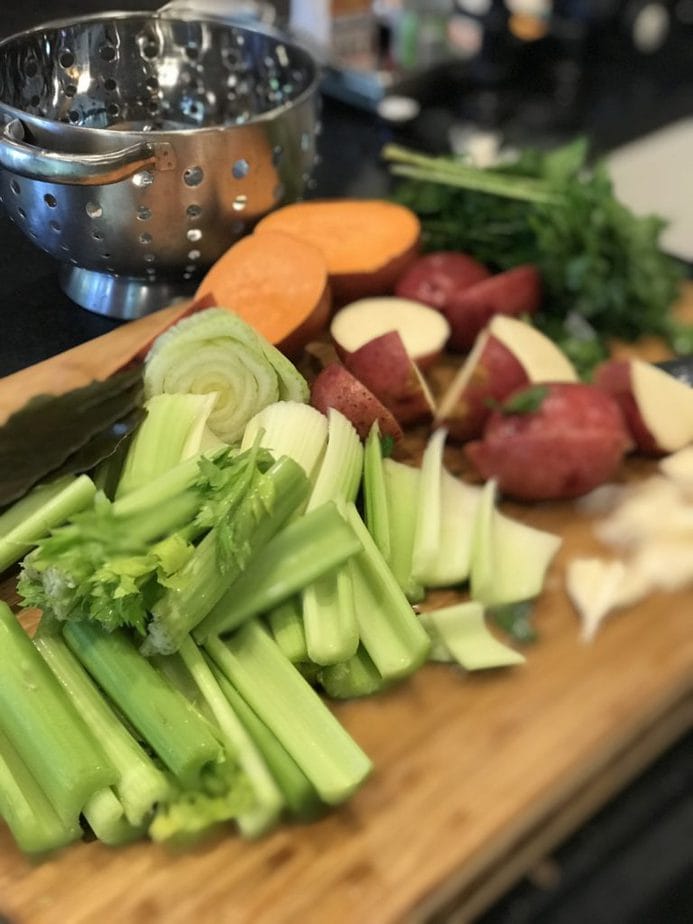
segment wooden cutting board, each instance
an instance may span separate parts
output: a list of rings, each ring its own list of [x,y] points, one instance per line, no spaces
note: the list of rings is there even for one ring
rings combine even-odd
[[[181,854],[145,842],[114,850],[95,844],[78,844],[40,863],[20,855],[6,830],[0,829],[0,913],[18,924],[52,924],[119,920],[131,924],[186,922],[378,924],[449,919],[470,921],[690,726],[693,715],[693,591],[657,595],[607,621],[590,647],[579,642],[577,620],[563,589],[564,567],[571,557],[597,551],[591,521],[570,503],[531,505],[507,505],[508,512],[536,526],[562,534],[564,542],[535,611],[540,640],[526,651],[527,663],[521,667],[467,675],[448,665],[429,665],[394,690],[368,700],[335,705],[335,713],[374,761],[375,772],[349,804],[310,825],[287,825],[256,843],[243,842],[231,832]],[[104,338],[79,349],[80,364],[95,349],[94,360],[103,354]],[[631,462],[622,473],[628,478],[644,477],[653,466]],[[46,364],[21,373],[22,389],[34,387],[33,374],[47,375]],[[6,580],[0,595],[13,602],[13,580]],[[61,367],[61,360],[51,360],[53,373]],[[688,307],[693,306],[693,290],[687,291]],[[409,446],[416,455],[422,438]]]

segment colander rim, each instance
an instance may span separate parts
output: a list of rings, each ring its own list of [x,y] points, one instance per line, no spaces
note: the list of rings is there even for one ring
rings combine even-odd
[[[68,123],[34,114],[0,100],[0,121],[3,116],[9,119],[30,120],[30,124],[43,127],[47,130],[59,126],[62,131],[79,132],[82,137],[92,136],[107,139],[147,138],[156,141],[172,135],[179,137],[229,131],[276,119],[281,115],[300,106],[314,97],[319,88],[321,77],[321,65],[307,46],[293,37],[264,24],[259,26],[242,23],[231,24],[225,17],[211,13],[196,15],[191,11],[173,11],[162,8],[158,10],[125,11],[121,10],[106,11],[75,17],[66,17],[47,21],[0,39],[0,55],[7,44],[47,30],[57,30],[105,20],[121,20],[143,18],[150,20],[163,20],[227,26],[243,32],[257,34],[280,42],[289,48],[303,54],[312,71],[307,87],[293,99],[253,116],[245,122],[185,128],[141,130],[120,130],[109,127],[101,128]]]

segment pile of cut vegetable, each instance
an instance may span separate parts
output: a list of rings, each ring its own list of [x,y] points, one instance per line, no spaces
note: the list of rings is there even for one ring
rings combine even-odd
[[[501,494],[527,500],[579,497],[614,476],[628,451],[672,452],[693,441],[693,392],[659,369],[636,361],[603,366],[593,384],[581,383],[569,358],[529,320],[541,305],[542,276],[529,264],[497,273],[466,253],[419,254],[420,221],[412,211],[396,203],[339,201],[296,204],[274,212],[211,268],[190,311],[153,342],[121,357],[123,370],[80,390],[30,401],[0,428],[0,571],[19,565],[17,588],[23,607],[42,611],[33,639],[6,605],[0,603],[0,812],[22,850],[39,854],[91,834],[109,845],[143,838],[182,844],[231,821],[245,838],[259,836],[286,818],[309,819],[352,796],[372,770],[370,759],[339,723],[324,700],[377,695],[435,659],[470,671],[519,665],[525,657],[510,643],[532,636],[526,609],[539,594],[561,539],[511,518],[497,507]],[[72,418],[43,453],[32,438],[36,420]],[[465,442],[466,478],[446,464],[447,441]],[[416,465],[403,448],[413,426],[426,447]],[[434,588],[454,588],[459,602],[437,608],[428,601]],[[657,421],[661,398],[682,408],[675,424]]]

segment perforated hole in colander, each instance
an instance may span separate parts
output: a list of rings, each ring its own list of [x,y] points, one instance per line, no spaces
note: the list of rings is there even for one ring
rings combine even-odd
[[[139,235],[139,240],[140,244],[144,245],[148,245],[152,243],[153,238],[151,234],[146,232]]]
[[[235,179],[242,179],[246,177],[250,169],[250,166],[247,160],[243,159],[238,159],[233,165],[232,170],[232,174]]]
[[[140,221],[146,221],[152,218],[152,212],[150,208],[145,206],[139,206],[137,212],[137,219]]]
[[[186,168],[183,174],[183,180],[185,184],[190,187],[195,187],[201,184],[204,179],[204,172],[201,166],[197,165]]]
[[[59,63],[62,68],[67,69],[73,66],[75,62],[74,54],[70,50],[66,50],[62,51],[58,59]]]
[[[235,211],[239,212],[245,210],[248,202],[247,196],[242,194],[238,194],[234,199],[232,203],[232,207]]]
[[[103,215],[103,208],[98,202],[94,201],[88,201],[85,206],[85,211],[89,218],[94,219],[101,218]]]
[[[194,220],[200,217],[202,213],[202,209],[199,205],[195,204],[190,204],[186,209],[186,214],[189,220]]]
[[[43,198],[46,205],[50,208],[57,208],[57,201],[56,197],[52,194],[46,193]]]
[[[201,230],[197,228],[192,228],[194,229],[189,229],[186,233],[186,237],[188,241],[193,242],[197,242],[202,239],[203,234]]]

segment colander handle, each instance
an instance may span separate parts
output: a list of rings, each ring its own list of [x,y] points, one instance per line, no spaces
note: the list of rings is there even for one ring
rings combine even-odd
[[[35,146],[25,141],[24,127],[19,119],[13,119],[6,124],[0,137],[0,166],[15,174],[35,180],[59,184],[87,186],[112,184],[127,178],[144,169],[169,170],[175,167],[175,157],[171,144],[164,142],[151,143],[143,142],[130,145],[114,152],[94,154],[71,154],[57,152]]]

